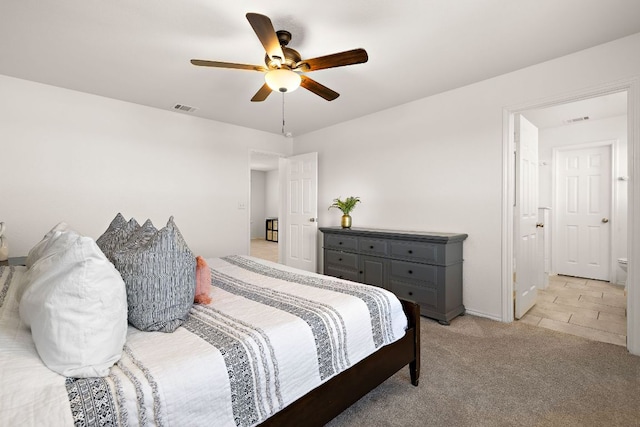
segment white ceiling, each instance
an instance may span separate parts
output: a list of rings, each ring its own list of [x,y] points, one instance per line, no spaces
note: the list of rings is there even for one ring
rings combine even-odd
[[[244,15],[249,11],[269,15],[276,29],[286,29],[294,35],[289,46],[299,51],[304,59],[361,47],[369,53],[368,63],[310,73],[310,77],[342,94],[330,103],[302,88],[285,96],[286,129],[295,136],[404,103],[532,65],[625,36],[640,32],[640,0],[379,0],[271,1],[153,0],[1,0],[0,5],[0,74],[11,76],[168,110],[178,103],[198,108],[194,113],[183,113],[279,134],[282,128],[282,95],[274,93],[263,103],[250,103],[250,99],[264,82],[259,72],[195,67],[188,62],[193,58],[263,65],[264,50]]]

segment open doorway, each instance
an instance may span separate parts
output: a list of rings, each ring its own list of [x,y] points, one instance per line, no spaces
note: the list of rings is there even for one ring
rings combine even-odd
[[[540,128],[539,185],[539,199],[540,215],[538,223],[545,226],[538,234],[543,241],[538,243],[541,248],[546,248],[539,263],[539,267],[542,271],[539,282],[543,301],[536,305],[538,318],[532,317],[535,322],[539,322],[545,309],[550,316],[556,315],[555,323],[551,323],[553,319],[543,322],[558,326],[561,318],[570,321],[573,314],[574,323],[581,323],[583,327],[596,331],[597,321],[612,318],[607,311],[601,313],[595,312],[595,318],[590,318],[594,313],[577,309],[587,307],[591,309],[596,308],[594,298],[607,299],[607,304],[613,306],[614,316],[626,313],[626,300],[623,285],[626,279],[626,272],[618,260],[626,258],[628,245],[627,234],[633,231],[626,229],[628,212],[627,207],[628,180],[627,155],[631,150],[627,147],[627,129],[632,134],[628,144],[637,144],[637,135],[633,132],[634,126],[626,124],[628,120],[634,121],[627,108],[627,88],[622,87],[617,90],[601,90],[602,96],[581,94],[566,100],[560,99],[536,106],[517,108],[506,110],[510,133],[513,128],[513,115],[519,113]],[[609,197],[611,213],[598,219],[610,228],[611,236],[603,244],[610,250],[603,261],[610,270],[605,280],[556,275],[557,255],[571,245],[558,239],[562,233],[558,233],[558,190],[557,163],[568,161],[565,154],[571,150],[591,149],[595,145],[610,151],[612,169],[610,173],[612,193]],[[550,299],[575,306],[577,314],[550,313],[549,307]],[[622,340],[599,339],[625,346],[624,327],[631,322],[623,317],[613,317],[619,324],[610,332],[622,336]],[[544,289],[564,287],[565,296],[549,296]],[[506,269],[508,277],[516,277],[518,267],[514,264]],[[514,218],[507,230],[507,239],[513,239]],[[512,180],[515,175],[515,166],[507,174]],[[506,287],[510,296],[515,289],[511,285]],[[518,189],[514,182],[514,189],[507,194],[517,194]],[[555,329],[570,332],[571,327],[563,327]],[[587,285],[596,285],[596,290],[587,290]],[[511,311],[511,320],[515,309],[505,311]],[[584,295],[578,291],[585,288]],[[562,196],[566,198],[566,187]],[[507,209],[511,214],[515,211]]]
[[[282,264],[317,273],[317,242],[318,236],[317,215],[318,154],[314,152],[289,156],[250,150],[251,211],[249,228],[253,237],[250,241],[250,254],[258,255],[260,251],[257,244],[269,245],[270,259]],[[268,242],[258,242],[264,239]]]
[[[542,109],[524,111],[520,113],[538,128],[538,209],[540,259],[547,259],[539,264],[537,304],[520,320],[534,325],[619,345],[626,346],[626,298],[624,292],[626,276],[617,259],[627,259],[627,92],[619,92],[602,96]]]
[[[277,154],[255,151],[250,151],[250,177],[251,181],[250,208],[250,255],[259,258],[275,262],[279,262],[279,225],[278,214],[280,203],[279,162],[281,156]]]
[[[525,117],[538,128],[538,161],[539,165],[538,195],[539,207],[550,208],[546,237],[552,240],[548,256],[551,263],[545,266],[549,273],[552,266],[555,273],[609,281],[613,283],[623,284],[627,275],[618,267],[617,260],[627,256],[627,195],[628,189],[627,92],[619,92],[552,107],[521,112]],[[572,236],[559,228],[575,228],[565,212],[576,212],[576,218],[591,214],[596,222],[588,227],[597,239],[592,242],[586,240],[592,236],[582,236],[585,248],[577,248]],[[594,247],[578,262],[571,262],[578,257],[570,252],[589,247],[588,243],[600,243],[601,248]],[[586,207],[577,213],[579,207],[573,205],[574,201]],[[569,177],[567,170],[572,170]]]

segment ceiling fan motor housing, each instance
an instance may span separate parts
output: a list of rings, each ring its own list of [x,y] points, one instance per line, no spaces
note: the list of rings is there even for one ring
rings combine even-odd
[[[287,46],[290,41],[291,41],[292,35],[291,33],[285,30],[280,30],[276,31],[276,34],[281,46]]]
[[[272,60],[269,55],[265,55],[265,63],[269,69],[286,68],[293,70],[301,60],[301,56],[296,50],[283,46],[282,47],[283,52],[285,57],[280,65],[277,60]]]

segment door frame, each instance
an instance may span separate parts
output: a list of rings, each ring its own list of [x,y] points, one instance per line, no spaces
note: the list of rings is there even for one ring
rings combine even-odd
[[[640,286],[638,286],[636,277],[640,277],[640,267],[635,260],[640,259],[640,226],[637,221],[640,217],[640,183],[636,184],[633,177],[640,177],[640,76],[636,76],[535,101],[529,101],[503,108],[502,160],[503,164],[502,191],[501,281],[502,287],[502,322],[510,322],[514,321],[513,294],[513,240],[514,234],[513,203],[515,190],[513,156],[513,114],[533,109],[539,109],[625,91],[627,92],[627,113],[628,171],[630,177],[628,189],[628,233],[627,254],[629,261],[627,279],[627,349],[633,354],[640,355]]]
[[[552,225],[551,244],[552,248],[551,269],[552,272],[556,271],[557,263],[557,252],[555,249],[558,244],[558,210],[554,208],[557,206],[557,168],[559,152],[570,151],[600,147],[608,147],[610,152],[610,196],[608,201],[609,205],[609,220],[610,228],[608,246],[609,244],[609,256],[607,260],[609,272],[608,277],[608,282],[615,283],[615,270],[616,266],[614,252],[614,244],[616,236],[615,227],[617,220],[614,214],[614,208],[616,205],[617,195],[614,183],[614,177],[618,175],[616,169],[616,140],[605,140],[601,141],[554,147],[552,149],[552,159],[554,167],[552,174],[552,198],[553,202],[552,207]]]

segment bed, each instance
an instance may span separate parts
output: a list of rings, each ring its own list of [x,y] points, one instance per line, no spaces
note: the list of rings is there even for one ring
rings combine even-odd
[[[399,300],[387,290],[307,272],[246,256],[229,256],[207,260],[211,276],[211,303],[192,305],[187,320],[172,333],[140,331],[129,324],[121,357],[105,377],[71,378],[52,372],[41,360],[29,329],[19,317],[17,298],[27,266],[0,266],[0,425],[158,425],[228,425],[243,426],[323,425],[399,370],[408,366],[412,385],[417,386],[419,379],[419,307],[413,303]]]

